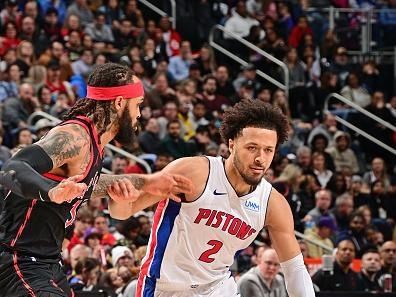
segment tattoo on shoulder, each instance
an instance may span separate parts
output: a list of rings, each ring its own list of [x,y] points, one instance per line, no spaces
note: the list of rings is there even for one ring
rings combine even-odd
[[[89,140],[87,139],[86,132],[81,130],[77,125],[70,125],[70,128],[67,132],[66,129],[59,130],[49,135],[38,142],[37,144],[41,146],[51,158],[54,164],[54,167],[59,167],[68,162],[66,161],[79,155],[82,151],[85,146],[89,145]]]

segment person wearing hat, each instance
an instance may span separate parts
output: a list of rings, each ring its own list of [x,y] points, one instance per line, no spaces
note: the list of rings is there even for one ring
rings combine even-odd
[[[84,233],[84,244],[91,248],[94,251],[100,247],[100,242],[102,238],[102,236],[97,228],[93,227],[86,229]]]
[[[43,119],[38,120],[34,126],[34,130],[38,140],[42,138],[46,133],[54,127],[54,124],[49,120],[45,118],[41,118]]]
[[[334,143],[336,144],[329,148],[328,148],[327,152],[330,154],[334,161],[337,172],[342,172],[347,169],[351,170],[352,173],[358,173],[360,169],[358,163],[356,155],[350,147],[351,141],[350,136],[348,133],[341,131],[337,131],[334,135]]]
[[[330,249],[333,249],[334,247],[333,243],[330,238],[336,230],[336,226],[335,221],[333,217],[326,215],[320,217],[316,227],[311,230],[307,231],[307,239],[311,239],[322,244],[326,246]],[[308,254],[313,258],[321,258],[323,254],[332,254],[328,251],[322,247],[314,244],[307,240],[308,250]]]
[[[233,86],[237,92],[239,91],[242,86],[246,81],[250,81],[254,90],[255,91],[259,90],[261,86],[261,84],[257,81],[256,76],[256,66],[250,63],[246,65],[241,67],[242,73],[240,76],[233,81]]]

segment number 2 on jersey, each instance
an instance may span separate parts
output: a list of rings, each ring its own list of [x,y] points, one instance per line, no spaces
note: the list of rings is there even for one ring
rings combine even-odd
[[[223,244],[221,241],[215,240],[211,240],[207,242],[207,244],[213,246],[213,247],[203,252],[199,258],[199,260],[204,262],[207,263],[211,263],[216,259],[209,257],[219,252],[220,249],[222,248]]]

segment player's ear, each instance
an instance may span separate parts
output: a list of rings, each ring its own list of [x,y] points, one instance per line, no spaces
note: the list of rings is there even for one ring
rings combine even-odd
[[[233,140],[231,139],[229,139],[229,141],[228,145],[230,153],[232,153],[234,148],[234,144],[235,144]]]
[[[125,99],[124,101],[123,96],[117,96],[115,100],[114,101],[114,106],[116,111],[118,112],[123,109],[125,104]]]

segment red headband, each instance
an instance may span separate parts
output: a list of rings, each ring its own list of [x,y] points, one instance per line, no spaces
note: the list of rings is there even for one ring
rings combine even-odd
[[[124,99],[131,99],[144,96],[144,91],[142,83],[140,82],[120,86],[108,87],[99,87],[87,86],[87,93],[86,98],[103,101],[108,100],[113,100],[120,96],[124,97]]]

